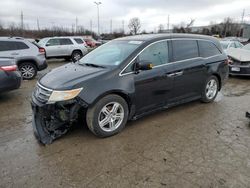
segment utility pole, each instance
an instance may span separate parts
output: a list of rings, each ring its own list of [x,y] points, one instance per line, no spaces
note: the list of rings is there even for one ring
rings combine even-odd
[[[24,20],[23,15],[23,11],[21,11],[21,26],[20,24],[21,28],[22,37],[24,34],[24,23],[23,18]]]
[[[125,27],[124,20],[122,20],[122,29],[124,35],[125,33]]]
[[[168,33],[170,33],[170,16],[168,14],[168,21],[167,25]]]
[[[37,27],[38,31],[40,31],[40,27],[39,20],[37,17]]]
[[[78,27],[78,18],[76,16],[75,25],[75,35],[77,33]]]
[[[92,20],[90,20],[90,30],[92,36]]]
[[[240,34],[242,30],[242,35],[243,37],[244,24],[245,10],[244,8],[243,10],[241,20],[241,25]]]
[[[110,32],[112,35],[112,18],[110,21]]]
[[[96,4],[97,8],[97,14],[98,28],[98,36],[100,36],[100,28],[99,15],[99,5],[103,4],[100,2],[93,2]]]
[[[245,13],[245,9],[244,8],[242,13],[241,20],[242,25],[244,22]]]

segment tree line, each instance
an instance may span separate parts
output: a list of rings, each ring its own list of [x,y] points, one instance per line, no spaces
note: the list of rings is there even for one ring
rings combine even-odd
[[[170,32],[177,33],[192,33],[210,35],[219,35],[220,37],[235,36],[242,36],[243,31],[242,24],[237,23],[233,19],[228,17],[224,19],[222,23],[216,24],[211,22],[209,26],[205,27],[193,27],[195,20],[191,19],[189,23],[182,23],[175,25],[173,25],[173,29],[170,31],[165,30],[163,24],[160,24],[157,32],[160,33]],[[0,21],[0,36],[19,36],[27,38],[31,38],[38,39],[46,37],[59,36],[70,36],[74,35],[77,36],[90,35],[97,40],[98,37],[96,33],[87,29],[83,27],[78,27],[76,31],[74,28],[70,29],[62,27],[54,26],[51,28],[47,28],[36,30],[26,28],[22,28],[18,25],[12,24],[7,28],[4,28]],[[141,31],[141,23],[139,18],[135,17],[130,19],[128,25],[129,33],[125,34],[124,30],[120,29],[111,33],[106,33],[101,34],[101,38],[112,39],[123,36],[141,34],[152,33],[154,32],[146,32],[145,30]]]

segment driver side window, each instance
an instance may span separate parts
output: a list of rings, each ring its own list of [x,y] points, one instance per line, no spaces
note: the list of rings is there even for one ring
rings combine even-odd
[[[168,45],[168,41],[161,41],[163,42],[158,42],[147,47],[140,53],[137,57],[123,72],[124,73],[129,73],[134,71],[134,65],[136,61],[144,61],[147,63],[151,63],[154,65],[152,66],[162,65],[168,63],[169,63],[169,54]]]
[[[152,65],[155,66],[156,66],[165,64],[169,62],[168,47],[168,42],[166,41],[161,41],[163,42],[158,42],[154,44],[153,44],[148,47],[138,56],[138,60],[141,61],[143,61],[154,64]]]

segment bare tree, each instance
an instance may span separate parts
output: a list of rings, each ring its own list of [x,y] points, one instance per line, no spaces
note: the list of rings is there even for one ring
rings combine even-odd
[[[191,19],[190,21],[186,26],[186,28],[189,28],[193,26],[195,19]]]
[[[138,33],[141,27],[141,24],[139,18],[135,17],[133,18],[131,18],[129,22],[128,27],[129,28],[131,33],[135,35]]]

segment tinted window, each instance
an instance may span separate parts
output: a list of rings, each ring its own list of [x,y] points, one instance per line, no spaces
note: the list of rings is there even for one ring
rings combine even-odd
[[[60,41],[57,39],[50,39],[46,44],[46,46],[55,46],[60,45]]]
[[[60,41],[60,45],[69,45],[73,44],[71,40],[67,38],[62,38],[64,39],[59,39]]]
[[[28,49],[29,47],[25,44],[23,42],[7,41],[0,41],[0,51],[6,51],[17,50]]]
[[[151,45],[144,50],[138,57],[139,60],[151,63],[155,66],[164,64],[169,62],[168,49],[168,42],[166,41],[162,41],[164,42],[159,42]]]
[[[192,58],[198,57],[198,49],[197,42],[194,40],[174,40],[172,41],[173,47],[173,55],[174,61],[179,61]]]
[[[83,40],[79,38],[75,38],[73,39],[77,42],[75,43],[82,44],[83,44]]]
[[[16,46],[17,51],[18,50],[27,49],[30,48],[25,44],[22,42],[14,42]]]
[[[202,57],[206,57],[204,58],[208,57],[213,56],[220,54],[221,54],[221,53],[217,47],[212,42],[204,41],[198,41],[200,53],[201,58]]]

